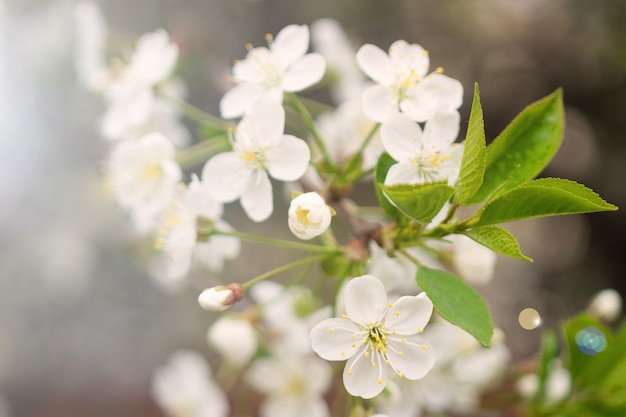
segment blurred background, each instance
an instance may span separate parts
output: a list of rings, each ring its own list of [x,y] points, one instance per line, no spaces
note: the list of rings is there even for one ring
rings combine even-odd
[[[487,137],[492,140],[523,107],[563,86],[567,124],[562,149],[543,175],[568,178],[586,184],[622,211],[528,221],[506,225],[519,239],[524,253],[536,260],[531,264],[499,257],[494,281],[478,289],[484,293],[517,361],[526,359],[536,353],[542,327],[552,327],[584,308],[597,291],[611,286],[626,295],[626,82],[626,3],[620,0],[585,1],[547,0],[483,0],[477,1],[401,0],[317,0],[104,0],[99,3],[110,28],[113,50],[129,49],[140,34],[163,26],[181,47],[179,74],[190,87],[188,101],[216,115],[218,100],[229,86],[227,78],[232,60],[246,56],[245,44],[263,45],[265,33],[276,33],[289,23],[308,24],[326,16],[338,20],[356,46],[371,42],[385,49],[399,38],[429,48],[432,67],[441,66],[466,87],[461,132],[465,131],[474,81],[480,84]],[[204,337],[213,315],[202,311],[196,303],[197,293],[213,279],[200,274],[191,278],[192,286],[173,292],[156,283],[145,263],[146,243],[139,242],[102,183],[102,162],[110,146],[98,134],[98,121],[104,109],[101,99],[78,85],[73,65],[75,0],[0,0],[0,417],[69,416],[162,416],[149,394],[150,374],[175,348],[193,348],[210,355]],[[281,254],[245,245],[241,260],[231,263],[225,273],[240,281],[251,277],[250,264],[260,271],[278,265]],[[279,229],[288,236],[279,209],[270,222],[258,226],[241,219],[238,204],[227,208],[226,218],[253,233]],[[521,328],[516,316],[526,307],[538,309],[543,325],[532,332]]]

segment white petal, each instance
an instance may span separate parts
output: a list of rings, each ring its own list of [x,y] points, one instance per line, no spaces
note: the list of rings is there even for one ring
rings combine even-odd
[[[221,99],[219,105],[221,116],[226,119],[230,119],[240,117],[246,113],[251,102],[258,96],[258,92],[254,89],[244,84],[240,84],[229,90]]]
[[[266,155],[268,163],[268,171],[272,177],[282,181],[293,181],[298,179],[304,175],[310,160],[310,150],[306,142],[292,135],[284,135],[280,144],[272,148],[268,149]]]
[[[248,110],[248,113],[238,125],[235,135],[237,144],[245,146],[274,146],[280,143],[283,137],[285,118],[285,113],[282,105],[268,98],[263,97],[254,101]]]
[[[241,204],[244,210],[251,220],[258,222],[266,220],[273,213],[273,199],[272,186],[266,171],[257,171],[254,175],[254,177],[243,192],[241,196]]]
[[[251,170],[247,168],[244,161],[234,152],[226,152],[212,157],[204,166],[202,173],[202,181],[207,185],[210,195],[218,201],[225,202],[233,201],[240,197],[242,193],[251,179]]]
[[[438,111],[451,110],[456,110],[461,106],[463,98],[463,85],[457,80],[442,74],[433,73],[429,75],[419,84],[418,89],[421,92],[425,92],[435,97],[438,103]]]
[[[390,87],[380,85],[376,85],[366,89],[362,97],[363,111],[366,116],[378,122],[383,122],[389,116],[399,112],[398,107],[398,101],[393,91]]]
[[[407,336],[403,339],[388,337],[389,343],[387,351],[392,365],[408,379],[415,380],[424,377],[432,368],[435,362],[435,357],[433,348],[425,340],[418,336]]]
[[[329,417],[328,406],[322,397],[306,395],[295,396],[277,395],[268,397],[260,406],[260,417]]]
[[[272,50],[279,58],[281,62],[285,67],[288,66],[303,56],[309,48],[309,28],[305,25],[289,25],[282,29],[276,36],[272,46]]]
[[[384,388],[387,381],[388,373],[388,367],[377,350],[373,351],[367,350],[371,354],[367,357],[361,354],[357,354],[348,360],[343,373],[343,381],[346,389],[352,396],[359,396],[366,399],[372,398],[381,393]]]
[[[426,122],[424,129],[423,142],[425,148],[432,147],[435,149],[442,149],[453,143],[456,139],[459,131],[460,119],[459,111],[450,111],[448,112],[440,112]]]
[[[422,132],[420,127],[412,120],[405,115],[399,113],[389,116],[381,127],[381,140],[386,151],[395,159],[400,162],[409,161],[418,154],[422,138]]]
[[[384,312],[387,308],[387,296],[385,288],[381,281],[378,278],[368,275],[352,279],[346,286],[344,298],[347,316],[353,321],[365,326],[379,321],[382,317]]]
[[[396,68],[400,69],[402,71],[401,76],[414,73],[420,77],[423,77],[427,72],[429,68],[429,58],[428,54],[420,45],[414,44],[409,44],[403,40],[397,40],[389,47],[389,55]]]
[[[321,357],[326,360],[337,361],[346,360],[356,353],[359,347],[363,346],[361,343],[361,336],[358,335],[361,330],[357,325],[348,319],[338,318],[331,318],[323,321],[314,326],[310,333],[313,350]]]
[[[410,162],[402,162],[392,166],[387,173],[384,184],[386,185],[407,184],[416,184],[425,182],[424,176],[419,173],[414,163]]]
[[[371,44],[364,44],[358,51],[356,55],[356,59],[359,66],[367,76],[376,82],[383,85],[390,85],[394,80],[394,71],[388,54],[378,47]]]
[[[326,68],[326,59],[320,54],[316,53],[312,53],[304,56],[287,69],[282,80],[281,86],[284,91],[291,92],[295,92],[303,90],[317,83],[323,78]]]
[[[417,333],[426,326],[430,319],[433,309],[433,305],[431,301],[424,292],[416,296],[403,296],[395,302],[386,315],[385,320],[385,326],[389,331],[393,331],[400,335],[409,335]]]

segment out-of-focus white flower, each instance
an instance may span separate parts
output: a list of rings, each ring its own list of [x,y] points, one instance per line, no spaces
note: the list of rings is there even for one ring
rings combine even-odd
[[[83,0],[75,5],[74,13],[76,36],[74,37],[75,41],[75,69],[81,83],[87,88],[94,91],[99,91],[103,89],[109,79],[109,72],[106,63],[106,49],[107,27],[106,22],[98,5],[94,0]]]
[[[452,262],[457,273],[465,280],[473,284],[483,284],[489,282],[493,277],[496,260],[496,253],[466,236],[460,235],[453,235],[448,238],[452,243]]]
[[[295,236],[304,240],[308,240],[320,235],[329,227],[332,217],[331,211],[322,197],[313,191],[296,196],[291,202],[288,212],[288,224],[290,229]]]
[[[263,97],[281,104],[283,99],[283,92],[295,92],[300,91],[320,81],[324,74],[326,65],[323,56],[317,53],[306,54],[309,46],[309,30],[307,26],[289,25],[281,30],[274,40],[268,35],[269,48],[261,47],[251,49],[244,60],[236,62],[233,68],[233,76],[237,85],[227,92],[220,101],[221,116],[228,119],[242,116],[248,112],[255,101]]]
[[[226,397],[217,384],[213,380],[209,365],[203,356],[196,352],[187,350],[181,350],[172,354],[165,365],[159,368],[154,372],[152,380],[151,393],[155,401],[167,415],[179,417],[226,417],[230,411]]]
[[[209,328],[207,335],[208,345],[217,350],[224,359],[237,367],[241,367],[247,364],[256,352],[258,344],[254,328],[249,321],[244,318],[240,318],[233,316],[225,316],[217,319]]]
[[[170,201],[176,193],[177,185],[181,178],[181,170],[174,160],[175,150],[171,143],[164,135],[155,132],[144,136],[136,141],[119,143],[112,150],[107,166],[109,180],[118,203],[124,208],[129,210],[136,226],[143,231],[155,226],[157,218],[168,206]]]
[[[202,291],[198,298],[198,302],[204,310],[222,312],[230,308],[235,303],[239,301],[243,298],[243,288],[238,284],[231,284],[227,286],[218,286],[206,289]]]
[[[432,118],[436,113],[453,111],[459,108],[462,103],[463,88],[460,82],[437,72],[426,75],[430,65],[428,54],[421,46],[398,40],[391,45],[388,54],[376,46],[369,44],[363,45],[357,53],[356,57],[360,68],[378,84],[368,88],[363,95],[363,108],[366,115],[379,122],[383,122],[388,116],[401,111],[415,121],[422,122]]]
[[[356,49],[349,40],[339,23],[331,18],[324,18],[314,22],[311,27],[311,33],[312,43],[315,50],[323,55],[327,63],[327,73],[330,75],[331,85],[330,91],[336,102],[340,103],[361,95],[366,86],[366,80],[359,68],[356,61],[355,56]]]
[[[463,144],[457,144],[453,143],[457,136],[459,129],[460,116],[457,111],[446,113],[439,113],[427,121],[423,131],[419,125],[403,114],[396,114],[389,117],[381,127],[381,138],[386,151],[399,162],[389,169],[385,181],[385,185],[391,185],[404,183],[411,184],[447,180],[449,184],[454,184],[458,176],[463,150]]]
[[[210,195],[207,189],[194,174],[189,185],[180,192],[181,196],[172,200],[169,209],[166,211],[156,247],[162,250],[167,260],[167,276],[173,280],[179,280],[188,274],[193,260],[213,272],[221,271],[225,260],[236,258],[240,251],[240,239],[230,236],[215,235],[198,241],[199,226],[225,231],[234,230],[228,223],[221,219],[223,208],[221,203],[214,200]]]
[[[414,296],[405,296],[400,298],[393,304],[388,303],[386,289],[380,280],[372,276],[365,275],[351,280],[346,287],[344,295],[346,311],[345,317],[327,319],[317,324],[311,331],[312,347],[323,359],[337,361],[348,360],[343,372],[343,381],[347,391],[352,395],[370,399],[381,393],[386,384],[390,368],[396,375],[412,380],[423,378],[433,366],[435,358],[432,348],[424,339],[418,336],[429,321],[433,307],[432,303],[424,293]]]
[[[260,416],[265,417],[325,417],[329,415],[329,409],[322,395],[329,388],[332,378],[332,369],[328,363],[315,357],[285,357],[255,359],[246,375],[247,381],[259,391],[265,393],[267,397],[260,406]]]
[[[306,170],[310,159],[310,151],[306,142],[294,136],[284,134],[285,112],[281,105],[268,99],[260,99],[253,104],[248,115],[242,119],[235,130],[233,146],[234,150],[217,155],[208,161],[203,168],[202,177],[217,201],[229,202],[240,198],[243,209],[253,221],[259,222],[267,219],[273,211],[273,196],[272,187],[268,174],[281,181],[294,181],[301,177]]]
[[[548,376],[546,381],[544,402],[548,404],[554,404],[559,402],[565,398],[569,393],[571,389],[571,375],[569,371],[561,365],[560,360],[556,359],[550,362]],[[517,383],[517,390],[522,396],[528,399],[534,397],[539,387],[539,376],[535,374],[528,374],[521,377]]]
[[[601,320],[608,322],[615,320],[621,312],[622,308],[622,299],[620,294],[616,290],[608,288],[601,291],[596,294],[591,301],[588,307],[589,311]]]
[[[153,113],[156,100],[155,93],[155,88],[170,76],[175,66],[178,56],[178,46],[170,40],[168,33],[163,28],[153,32],[145,34],[140,38],[134,51],[131,62],[125,67],[121,69],[118,76],[106,87],[105,94],[109,102],[109,107],[102,121],[102,130],[104,135],[113,138],[123,136],[125,132],[146,123]]]

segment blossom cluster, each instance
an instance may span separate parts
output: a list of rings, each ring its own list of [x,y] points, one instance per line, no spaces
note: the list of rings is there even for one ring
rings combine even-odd
[[[472,336],[432,312],[437,294],[422,290],[415,280],[421,271],[437,270],[478,286],[491,280],[496,254],[465,234],[449,232],[457,207],[448,196],[426,220],[389,219],[381,209],[369,215],[348,197],[357,183],[372,183],[387,214],[406,209],[391,197],[390,191],[411,192],[432,184],[450,189],[458,182],[466,145],[459,138],[464,87],[438,67],[431,71],[429,52],[417,44],[397,39],[386,51],[370,43],[355,49],[336,21],[322,20],[311,25],[288,25],[274,36],[266,35],[267,46],[249,47],[246,56],[232,65],[232,86],[219,101],[220,119],[185,103],[186,85],[174,75],[181,51],[163,28],[140,36],[128,61],[115,57],[106,65],[106,24],[95,3],[82,2],[75,11],[80,32],[76,70],[85,87],[102,95],[106,108],[99,125],[102,136],[112,142],[104,172],[113,197],[128,214],[136,231],[153,244],[159,279],[169,285],[186,286],[190,274],[205,273],[219,284],[201,291],[197,301],[204,310],[224,313],[209,327],[206,343],[220,359],[216,378],[201,353],[180,350],[154,375],[153,392],[158,404],[170,415],[222,417],[233,407],[220,386],[249,385],[264,397],[257,410],[260,416],[329,417],[331,406],[346,399],[340,394],[326,395],[333,385],[333,362],[346,360],[342,376],[343,388],[351,396],[375,400],[372,407],[393,417],[479,408],[481,395],[501,377],[509,356],[501,331],[479,341],[493,348],[483,348]],[[240,283],[218,278],[226,263],[239,257],[243,240],[304,251],[308,256]],[[283,223],[298,240],[284,240],[240,232],[224,219],[226,205],[237,201],[251,222],[263,222],[274,216],[276,200],[291,195]],[[305,286],[307,273],[295,275],[287,286],[267,278],[318,263],[322,266],[315,285]],[[191,135],[181,120],[184,115],[212,132],[191,146]],[[327,87],[335,103],[318,103],[300,96],[310,89]],[[302,129],[288,123],[294,115]],[[219,376],[234,373],[236,380]]]

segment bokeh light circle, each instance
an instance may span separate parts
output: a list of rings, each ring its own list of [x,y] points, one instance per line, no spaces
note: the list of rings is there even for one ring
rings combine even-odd
[[[525,308],[520,312],[518,317],[518,321],[521,327],[527,330],[531,330],[535,329],[540,326],[542,322],[541,317],[539,313],[536,309],[532,308]]]
[[[585,354],[591,356],[595,355],[605,350],[607,345],[607,341],[606,338],[601,330],[595,327],[588,327],[576,333],[576,343],[580,351]]]

